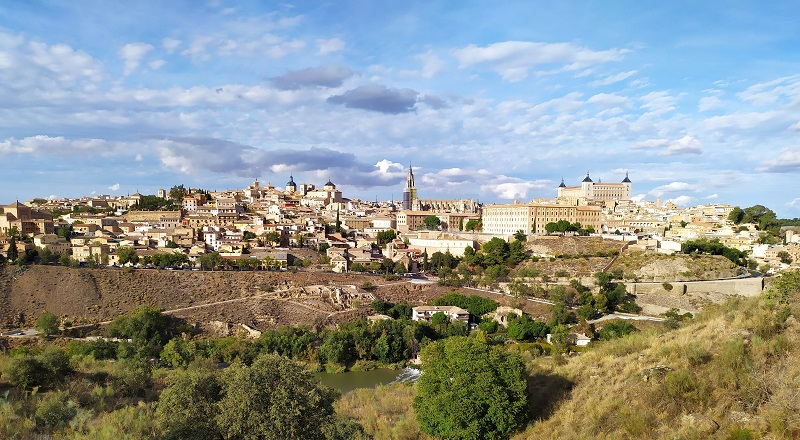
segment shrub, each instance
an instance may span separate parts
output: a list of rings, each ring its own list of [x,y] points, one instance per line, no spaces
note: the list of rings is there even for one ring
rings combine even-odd
[[[6,373],[11,382],[20,388],[29,389],[41,386],[46,386],[54,380],[52,373],[42,361],[29,355],[22,355],[24,356],[14,357],[10,362]]]
[[[675,404],[682,407],[686,404],[696,403],[701,398],[701,390],[696,376],[690,370],[682,369],[668,372],[664,377],[662,385],[662,390],[666,396],[672,399]]]
[[[68,393],[65,391],[61,392],[55,392],[47,393],[36,403],[35,418],[37,426],[51,428],[58,428],[65,425],[75,416],[77,411],[75,403],[68,400]]]
[[[665,283],[662,283],[662,287],[667,291],[672,291],[673,289],[673,285],[667,282],[663,282]]]
[[[143,396],[147,390],[151,389],[151,370],[149,364],[145,361],[124,361],[116,365],[112,374],[112,381],[115,392],[125,396]]]
[[[40,315],[36,322],[36,328],[42,333],[47,336],[55,334],[59,331],[59,320],[57,316],[49,312],[45,312]]]
[[[625,336],[638,330],[633,324],[625,320],[619,319],[615,319],[605,323],[599,333],[600,339],[609,340]]]

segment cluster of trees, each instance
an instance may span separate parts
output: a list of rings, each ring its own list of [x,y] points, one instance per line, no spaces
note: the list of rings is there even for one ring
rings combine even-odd
[[[212,369],[194,369],[178,374],[160,396],[156,408],[156,419],[165,439],[222,439],[291,438],[316,440],[351,439],[363,436],[363,428],[352,420],[339,418],[334,414],[333,404],[338,397],[338,392],[319,384],[313,374],[300,365],[275,355],[261,355],[249,366],[240,363],[233,365],[221,373]]]
[[[386,230],[377,232],[377,238],[379,246],[383,246],[397,238],[397,235],[395,231],[391,229]]]
[[[743,209],[736,206],[729,214],[729,220],[736,224],[744,224],[751,223],[756,225],[759,230],[766,232],[767,237],[762,237],[767,240],[771,237],[776,240],[779,240],[780,231],[780,227],[785,226],[800,226],[800,218],[788,219],[778,219],[774,211],[762,205],[756,205]]]
[[[479,321],[483,315],[490,313],[497,309],[498,305],[496,301],[476,295],[466,296],[456,292],[452,292],[436,298],[432,301],[432,305],[441,306],[456,306],[468,311],[473,321]]]
[[[358,262],[351,264],[350,270],[354,272],[379,272],[387,274],[402,274],[408,272],[407,267],[401,262],[394,262],[388,258],[384,258],[380,262],[374,261],[367,265],[366,266]]]
[[[422,346],[432,341],[456,335],[466,335],[469,331],[464,323],[428,323],[410,320],[403,316],[398,319],[369,322],[363,319],[342,324],[337,329],[316,330],[306,327],[287,326],[265,332],[255,341],[236,338],[224,338],[212,340],[186,340],[176,336],[165,344],[158,357],[164,364],[177,368],[186,366],[198,360],[206,358],[221,362],[241,362],[249,366],[260,354],[275,354],[294,360],[312,364],[325,364],[334,370],[353,367],[357,363],[396,364],[415,357]]]
[[[0,438],[65,437],[80,439],[115,438],[168,439],[220,439],[293,438],[324,440],[367,439],[362,427],[352,420],[335,415],[333,404],[340,394],[330,388],[320,385],[312,373],[301,365],[276,355],[260,354],[249,364],[238,362],[223,370],[208,361],[199,360],[185,369],[163,370],[160,374],[166,385],[159,394],[154,384],[152,364],[143,359],[114,362],[84,362],[84,356],[98,356],[99,351],[90,354],[75,348],[87,345],[73,340],[65,350],[54,346],[25,348],[3,358],[3,378],[18,390],[8,390],[0,403]],[[75,371],[71,365],[80,365],[80,371]],[[107,344],[98,340],[95,345]]]
[[[621,271],[595,273],[595,282],[599,289],[598,293],[592,294],[591,289],[583,285],[577,280],[571,280],[569,286],[554,286],[547,293],[548,298],[555,303],[551,308],[551,326],[579,321],[583,322],[603,314],[612,313],[616,311],[634,313],[640,311],[632,295],[628,295],[624,283],[614,282],[622,277]],[[569,308],[575,308],[574,315]]]
[[[566,220],[560,220],[557,222],[550,222],[545,225],[545,229],[549,235],[550,234],[558,232],[563,234],[567,232],[575,232],[579,235],[588,235],[595,232],[595,229],[591,226],[587,226],[585,229],[579,222],[571,223]]]
[[[376,300],[371,303],[371,306],[376,313],[386,315],[391,317],[394,319],[411,319],[412,315],[412,307],[406,303],[394,304],[394,303],[382,300]]]
[[[697,253],[715,255],[721,255],[740,266],[747,266],[748,264],[746,253],[734,248],[727,247],[716,239],[711,240],[703,238],[702,239],[692,240],[682,243],[681,247],[681,251],[686,254],[693,254]]]
[[[153,195],[143,195],[138,202],[130,207],[130,211],[174,211],[179,210],[183,207],[179,200],[170,198],[168,199],[163,198]]]
[[[510,269],[525,260],[527,256],[524,245],[525,235],[521,234],[509,242],[496,237],[483,244],[479,250],[469,247],[465,248],[464,256],[460,258],[454,256],[448,252],[436,252],[428,259],[427,252],[423,253],[423,267],[427,270],[436,271],[440,278],[440,284],[455,287],[478,284],[489,285],[508,276]]]
[[[73,206],[71,210],[63,209],[53,209],[49,211],[53,217],[60,217],[67,214],[73,213],[78,214],[85,213],[90,214],[113,213],[114,209],[110,207],[106,208],[97,208],[86,205]]]

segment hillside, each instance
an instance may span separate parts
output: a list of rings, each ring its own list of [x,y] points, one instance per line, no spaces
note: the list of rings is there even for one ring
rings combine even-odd
[[[199,320],[224,320],[257,324],[283,323],[292,324],[317,322],[332,313],[356,304],[344,303],[342,298],[301,290],[302,286],[335,284],[340,286],[385,283],[381,278],[347,274],[333,274],[302,272],[221,272],[148,270],[80,269],[52,266],[34,265],[17,274],[12,266],[0,269],[0,328],[30,325],[45,309],[76,324],[97,322],[111,319],[142,304],[154,305],[164,309],[170,309],[262,294],[290,289],[276,294],[274,299],[261,299],[257,301],[245,301],[194,310],[180,314]]]
[[[679,254],[674,255],[648,254],[641,252],[628,250],[621,254],[614,262],[610,270],[622,269],[625,279],[641,281],[654,281],[658,282],[684,280],[705,280],[734,277],[739,274],[737,267],[733,262],[723,256],[709,255],[698,255],[694,256]]]
[[[800,275],[795,275],[783,292],[792,292],[782,302],[765,298],[736,299],[720,306],[712,306],[682,327],[676,329],[653,327],[616,340],[595,343],[587,352],[563,358],[527,356],[529,369],[529,388],[532,422],[513,439],[647,439],[779,439],[800,437],[800,423],[796,416],[800,407],[800,366],[797,362],[800,351],[800,321],[793,315],[800,312]],[[411,387],[402,384],[347,394],[338,404],[339,411],[357,418],[369,431],[390,439],[427,439],[417,431],[410,405],[413,394]],[[382,410],[377,414],[370,408],[374,401]]]

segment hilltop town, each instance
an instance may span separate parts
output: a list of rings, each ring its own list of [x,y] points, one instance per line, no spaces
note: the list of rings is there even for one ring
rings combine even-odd
[[[654,254],[679,254],[687,241],[708,240],[746,254],[748,268],[770,274],[800,262],[800,227],[791,222],[780,222],[769,209],[757,205],[748,211],[722,202],[681,208],[670,201],[632,200],[632,182],[628,175],[620,183],[594,182],[588,173],[580,184],[568,187],[562,179],[552,198],[502,204],[481,204],[474,200],[419,199],[412,169],[409,169],[402,202],[348,199],[331,180],[322,185],[295,182],[291,175],[283,188],[255,181],[246,188],[218,191],[176,186],[153,195],[97,196],[19,201],[0,207],[0,248],[22,262],[41,262],[77,266],[124,266],[169,268],[250,269],[309,267],[315,270],[414,273],[425,269],[426,262],[437,252],[462,258],[466,248],[477,249],[494,237],[510,241],[517,234],[534,237],[557,236],[591,236],[626,244],[628,249]]]

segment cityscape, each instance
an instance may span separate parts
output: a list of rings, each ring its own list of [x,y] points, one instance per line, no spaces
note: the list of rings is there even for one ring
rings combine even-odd
[[[232,1],[114,3],[13,0],[0,6],[0,373],[0,439],[238,439],[388,440],[569,439],[791,439],[800,437],[800,194],[798,17],[791,1],[766,4],[531,3],[279,3]]]

